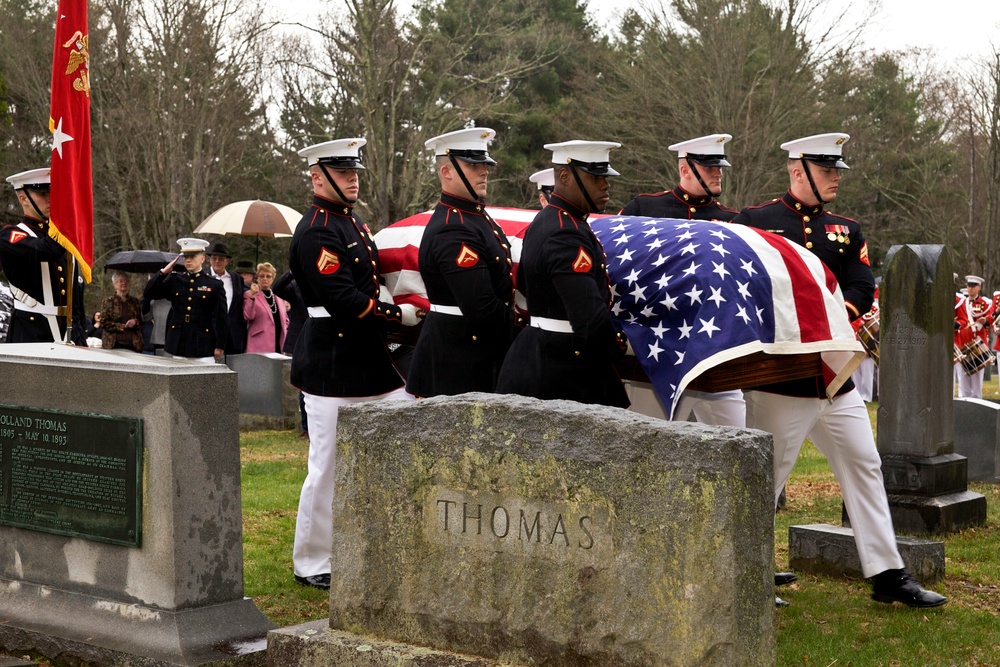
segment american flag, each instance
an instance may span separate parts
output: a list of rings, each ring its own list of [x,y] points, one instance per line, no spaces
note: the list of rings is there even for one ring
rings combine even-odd
[[[822,353],[828,394],[834,394],[865,356],[848,319],[840,288],[822,262],[809,251],[774,234],[736,224],[624,216],[590,216],[590,225],[605,249],[612,292],[611,312],[627,335],[633,351],[670,416],[689,382],[714,366],[754,353],[785,354]],[[422,212],[376,233],[382,274],[396,302],[428,307],[416,263],[421,234],[431,214]],[[487,208],[509,237],[514,264],[519,260],[522,236],[537,212],[519,209]],[[524,301],[518,296],[518,306],[524,309]]]

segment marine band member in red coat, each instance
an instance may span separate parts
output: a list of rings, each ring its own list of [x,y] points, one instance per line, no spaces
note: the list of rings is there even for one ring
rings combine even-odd
[[[956,327],[954,335],[954,343],[961,349],[977,338],[988,348],[989,330],[995,316],[992,300],[982,296],[981,291],[984,280],[980,276],[965,275],[967,295],[956,303],[955,315]],[[970,375],[961,367],[956,374],[958,381],[958,397],[982,398],[982,386],[985,368],[982,368]]]

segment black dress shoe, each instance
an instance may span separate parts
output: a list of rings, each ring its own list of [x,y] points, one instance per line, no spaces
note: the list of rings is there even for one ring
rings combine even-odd
[[[887,603],[900,602],[912,607],[936,607],[947,603],[947,598],[932,591],[924,589],[904,568],[900,570],[888,570],[873,577],[873,590],[871,596],[876,601]]]
[[[331,582],[331,575],[327,573],[321,574],[304,577],[297,575],[294,576],[296,582],[301,585],[327,590],[330,588]]]
[[[774,572],[774,586],[783,586],[792,583],[798,579],[797,575],[792,572]]]
[[[791,606],[789,602],[781,598],[782,597],[775,596],[775,604],[776,608]]]

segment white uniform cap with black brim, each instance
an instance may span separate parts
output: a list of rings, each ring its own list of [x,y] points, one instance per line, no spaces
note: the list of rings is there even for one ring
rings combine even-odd
[[[366,169],[361,162],[360,149],[367,143],[365,138],[341,138],[309,146],[298,151],[298,155],[307,159],[309,166],[321,164],[337,169]]]
[[[454,131],[428,139],[425,143],[425,149],[434,151],[436,157],[448,156],[473,164],[481,164],[496,165],[496,161],[489,156],[488,145],[495,137],[496,133],[493,129],[482,127],[474,127]]]
[[[725,144],[732,139],[732,135],[726,134],[713,134],[669,145],[668,150],[678,152],[678,158],[686,158],[700,165],[708,167],[728,167],[732,165],[726,160],[725,149]]]
[[[851,169],[842,159],[842,146],[850,139],[850,135],[843,133],[826,133],[806,137],[786,142],[780,145],[780,149],[788,151],[790,159],[803,159],[823,167],[842,169]]]
[[[620,176],[619,172],[610,167],[609,151],[622,146],[617,142],[573,140],[565,142],[548,144],[543,145],[545,149],[553,152],[552,161],[554,165],[571,165],[580,170],[595,176]]]

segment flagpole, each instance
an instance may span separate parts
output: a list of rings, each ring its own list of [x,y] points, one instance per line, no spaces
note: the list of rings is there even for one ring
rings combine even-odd
[[[63,344],[73,344],[72,335],[74,294],[75,284],[75,256],[71,253],[67,252],[67,266],[68,272],[66,294],[66,329]]]

